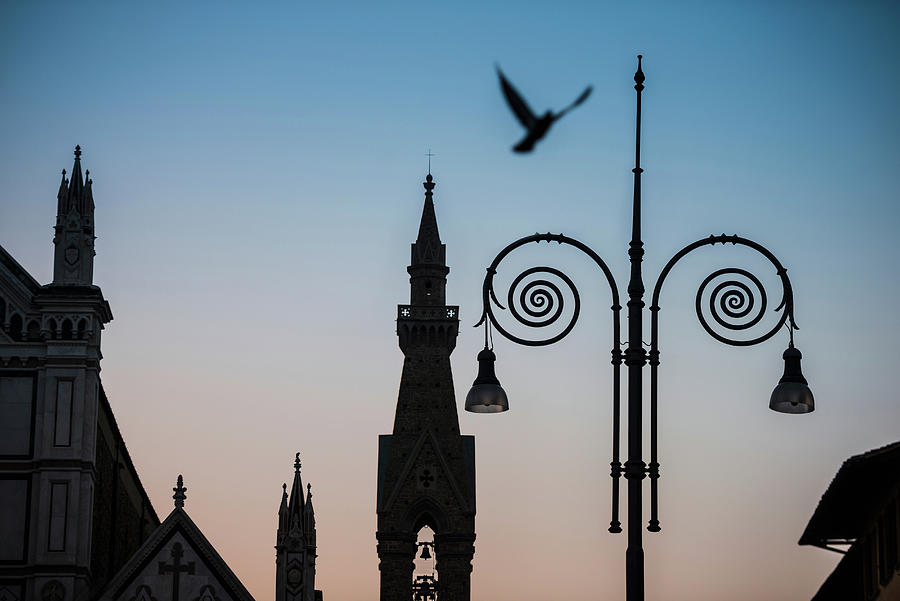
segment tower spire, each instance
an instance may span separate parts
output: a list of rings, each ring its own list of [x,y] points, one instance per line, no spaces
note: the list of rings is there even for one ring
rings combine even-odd
[[[283,485],[282,495],[278,515],[278,527],[276,539],[276,601],[315,601],[316,594],[315,587],[316,534],[314,513],[311,502],[310,485],[307,484],[305,502],[300,470],[301,466],[299,452],[295,454],[294,469],[294,476],[289,495],[287,484]]]
[[[81,167],[81,153],[80,145],[76,145],[74,153],[74,163],[70,180],[69,191],[69,196],[70,202],[76,202],[80,199],[84,186],[84,184]]]
[[[445,257],[444,246],[441,242],[438,229],[433,198],[433,192],[435,185],[433,177],[429,171],[423,184],[425,191],[425,199],[417,239],[413,246],[413,251],[411,259],[411,265],[426,264],[445,264]]]
[[[94,207],[90,177],[85,184],[81,166],[81,147],[76,145],[74,153],[74,162],[71,175],[67,180],[64,169],[58,193],[58,207],[54,240],[55,250],[53,284],[88,286],[92,285],[94,246]]]
[[[294,467],[294,476],[288,503],[288,508],[289,524],[292,529],[295,523],[302,533],[302,516],[304,508],[304,500],[303,487],[301,479],[301,467],[300,454],[298,451],[295,456]]]
[[[432,174],[428,173],[424,182],[425,198],[416,241],[411,245],[411,261],[407,270],[410,275],[411,290],[410,305],[444,305],[445,299],[446,277],[450,269],[446,266],[446,248],[440,238],[435,211],[433,190],[435,186]]]
[[[278,524],[276,540],[276,550],[282,543],[289,527],[288,510],[288,503],[287,484],[284,482],[282,488],[283,490],[278,512]]]

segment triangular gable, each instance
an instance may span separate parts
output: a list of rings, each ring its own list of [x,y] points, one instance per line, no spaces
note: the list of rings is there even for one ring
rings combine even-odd
[[[450,486],[453,493],[463,511],[471,511],[468,500],[462,492],[436,439],[430,429],[421,433],[409,456],[393,489],[390,493],[382,511],[389,511],[396,500],[399,493],[405,484],[427,441],[438,460],[441,469]]]
[[[183,509],[176,508],[133,555],[112,580],[97,601],[253,601],[253,598]]]

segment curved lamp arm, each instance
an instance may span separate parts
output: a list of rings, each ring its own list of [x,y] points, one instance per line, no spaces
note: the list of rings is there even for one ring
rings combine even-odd
[[[621,532],[621,524],[618,518],[619,494],[619,480],[622,474],[622,467],[619,454],[621,389],[620,376],[623,354],[621,348],[621,307],[616,282],[608,266],[598,254],[582,242],[561,234],[545,233],[520,238],[500,251],[488,268],[483,285],[483,312],[480,320],[474,327],[484,324],[486,328],[491,325],[506,338],[521,345],[532,346],[543,346],[555,343],[568,335],[577,321],[580,311],[580,296],[572,280],[562,272],[554,268],[541,266],[527,269],[518,275],[511,284],[507,296],[507,303],[511,314],[520,323],[533,329],[552,325],[562,314],[564,303],[562,292],[553,282],[545,279],[534,279],[526,282],[518,293],[519,303],[524,315],[516,307],[516,288],[527,278],[536,274],[550,274],[559,278],[569,287],[574,299],[574,307],[571,319],[557,335],[546,339],[534,340],[523,339],[509,332],[497,320],[493,310],[493,304],[503,310],[507,309],[498,300],[494,290],[493,283],[498,266],[511,252],[529,243],[552,242],[569,245],[583,252],[602,270],[610,287],[612,297],[613,333],[612,363],[613,367],[613,437],[611,470],[610,474],[613,480],[612,497],[612,516],[609,531],[615,533]]]
[[[650,397],[650,418],[651,460],[648,467],[648,474],[651,481],[651,518],[648,525],[648,531],[656,532],[660,530],[658,515],[658,490],[659,466],[657,450],[657,369],[659,364],[658,329],[659,298],[662,286],[672,267],[687,254],[699,248],[719,243],[746,246],[762,254],[774,267],[781,280],[783,291],[781,302],[774,311],[783,311],[778,321],[770,330],[755,338],[747,340],[738,340],[727,337],[715,331],[703,315],[701,298],[706,287],[714,278],[725,275],[740,275],[752,282],[760,296],[758,314],[748,321],[738,324],[728,323],[727,318],[741,318],[749,315],[757,301],[751,288],[742,282],[729,280],[717,285],[710,296],[709,305],[710,312],[715,322],[726,329],[735,331],[747,329],[757,324],[763,317],[766,307],[766,292],[760,281],[748,271],[737,268],[720,269],[709,275],[700,285],[696,299],[696,310],[700,323],[711,336],[723,343],[735,346],[751,346],[766,341],[777,333],[788,320],[792,347],[794,329],[798,329],[794,319],[793,293],[790,281],[782,264],[769,250],[754,241],[735,235],[730,236],[723,234],[709,236],[686,246],[671,258],[661,272],[654,288],[650,309],[651,313],[651,346],[649,357],[651,372]]]

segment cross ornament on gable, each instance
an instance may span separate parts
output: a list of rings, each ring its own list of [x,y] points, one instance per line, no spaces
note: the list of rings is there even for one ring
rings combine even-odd
[[[183,556],[183,549],[181,543],[175,543],[172,548],[170,555],[172,563],[167,565],[162,561],[159,562],[159,574],[162,575],[169,573],[173,574],[171,601],[179,601],[179,594],[180,574],[185,573],[190,575],[194,575],[195,567],[195,562],[192,561],[182,565],[181,560]]]

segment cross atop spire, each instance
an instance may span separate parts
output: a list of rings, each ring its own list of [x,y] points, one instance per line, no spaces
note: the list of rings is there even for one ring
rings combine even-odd
[[[175,507],[179,509],[183,509],[186,495],[187,488],[183,486],[183,477],[179,473],[177,480],[177,486],[172,490],[176,493],[173,495],[174,503]]]
[[[436,156],[432,152],[430,148],[426,154],[428,158],[428,173],[430,176],[431,170],[431,157]]]

